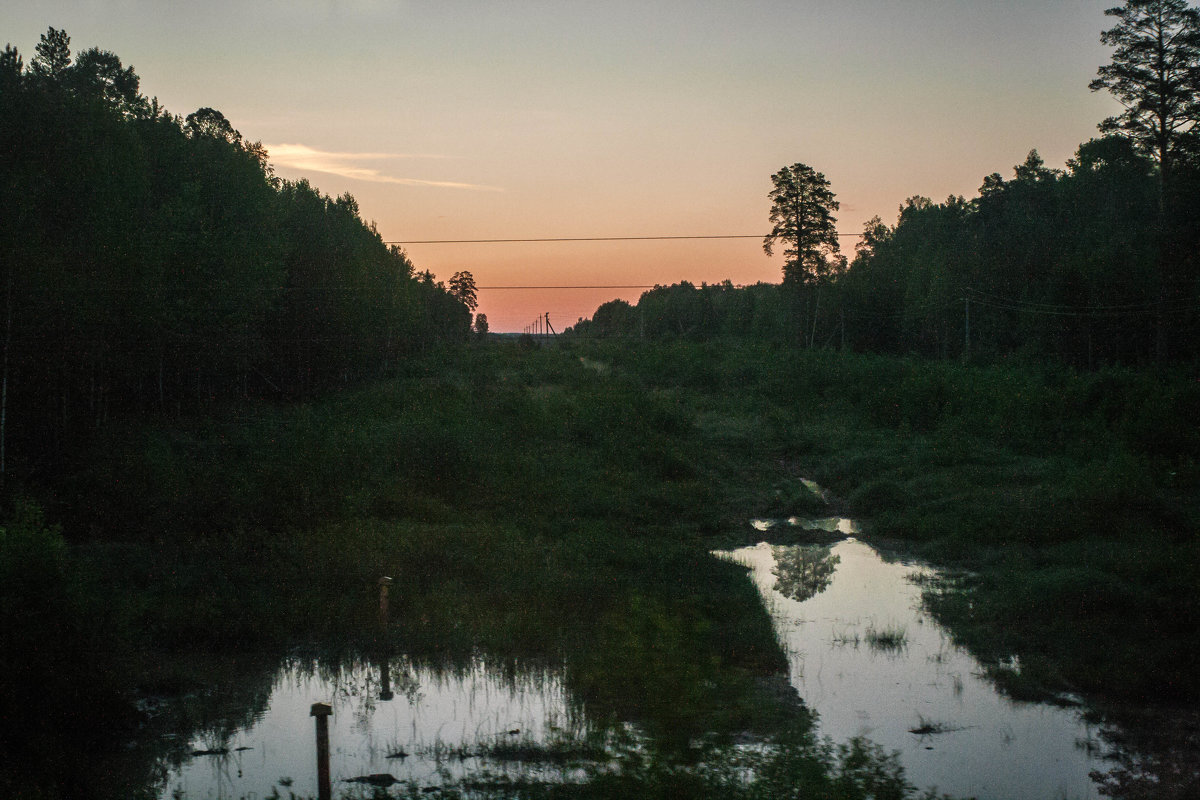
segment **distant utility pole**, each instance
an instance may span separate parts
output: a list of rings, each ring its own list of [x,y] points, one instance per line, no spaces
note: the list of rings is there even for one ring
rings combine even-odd
[[[969,360],[970,352],[970,300],[969,295],[963,297],[965,306],[964,347],[964,351],[963,358],[964,362]]]

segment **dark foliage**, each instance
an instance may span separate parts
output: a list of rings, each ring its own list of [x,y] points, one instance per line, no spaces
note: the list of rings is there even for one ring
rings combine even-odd
[[[138,93],[139,77],[115,55],[92,47],[72,59],[67,34],[51,28],[28,67],[10,46],[0,58],[0,282],[3,294],[6,471],[25,475],[57,470],[63,457],[114,416],[199,410],[226,398],[303,396],[317,390],[387,373],[408,353],[470,335],[469,307],[426,274],[418,276],[403,251],[386,246],[350,195],[327,198],[305,181],[289,182],[275,178],[262,145],[245,139],[219,111],[206,107],[180,119]]]
[[[985,177],[977,198],[951,197],[939,204],[920,196],[909,198],[900,208],[897,224],[889,227],[877,217],[868,222],[849,269],[813,279],[801,287],[785,278],[781,285],[674,285],[645,292],[635,307],[618,300],[600,307],[592,320],[581,320],[570,332],[582,336],[704,340],[732,336],[817,347],[992,362],[1015,357],[1058,362],[1089,369],[1168,358],[1179,361],[1198,356],[1200,244],[1200,164],[1177,165],[1170,187],[1172,201],[1164,218],[1159,214],[1157,165],[1126,138],[1114,136],[1085,142],[1063,170],[1048,169],[1034,150],[1008,181],[996,173]]]

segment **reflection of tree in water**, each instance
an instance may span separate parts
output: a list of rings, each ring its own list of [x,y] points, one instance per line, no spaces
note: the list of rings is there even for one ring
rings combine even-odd
[[[830,584],[837,565],[840,561],[840,556],[832,555],[830,546],[816,545],[795,545],[793,546],[773,546],[772,550],[775,560],[775,565],[772,570],[777,580],[775,589],[785,596],[798,601],[804,601],[824,591]]]
[[[1077,741],[1077,747],[1094,748],[1104,753],[1111,765],[1110,769],[1093,771],[1090,776],[1096,781],[1100,795],[1118,800],[1171,800],[1200,797],[1200,712],[1188,709],[1163,708],[1159,709],[1124,709],[1103,717],[1106,726],[1100,731],[1100,742],[1091,739]]]

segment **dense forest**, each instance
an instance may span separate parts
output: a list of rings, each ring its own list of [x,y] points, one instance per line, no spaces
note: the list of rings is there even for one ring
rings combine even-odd
[[[1160,228],[1157,165],[1126,137],[1113,135],[1083,143],[1063,171],[1048,168],[1034,150],[1007,181],[997,173],[985,177],[977,198],[953,197],[939,204],[919,195],[906,200],[893,227],[876,218],[868,222],[848,267],[774,284],[748,286],[679,284],[650,289],[635,306],[617,299],[570,329],[579,335],[703,339],[733,335],[863,351],[988,360],[1016,356],[1054,359],[1085,368],[1195,358],[1200,317],[1200,160],[1188,159],[1176,167],[1166,225]]]
[[[462,340],[471,328],[469,305],[426,273],[417,273],[402,250],[387,247],[349,194],[331,199],[306,182],[275,177],[262,144],[246,140],[219,111],[206,107],[180,118],[139,93],[139,77],[114,54],[94,47],[72,55],[66,33],[50,28],[28,64],[11,45],[0,56],[0,263],[3,292],[3,393],[0,434],[5,444],[3,472],[16,475],[42,472],[111,416],[203,410],[215,401],[256,396],[292,398],[388,372],[400,357],[442,341]]]

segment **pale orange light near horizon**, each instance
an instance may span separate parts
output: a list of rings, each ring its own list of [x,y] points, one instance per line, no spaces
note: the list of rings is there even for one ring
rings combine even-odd
[[[779,281],[782,261],[764,255],[759,237],[768,231],[770,174],[799,161],[827,175],[840,203],[838,230],[855,235],[872,215],[894,224],[897,207],[909,196],[975,195],[984,175],[1010,172],[1035,147],[1051,167],[1060,167],[1114,109],[1113,100],[1086,87],[1110,52],[1098,41],[1111,0],[988,0],[885,2],[866,0],[777,0],[574,3],[533,0],[522,4],[288,0],[175,4],[136,0],[113,4],[47,0],[0,8],[0,32],[28,58],[48,25],[67,30],[76,51],[94,45],[114,52],[141,77],[141,91],[181,116],[203,106],[219,109],[248,140],[265,142],[281,178],[305,178],[328,195],[352,194],[386,241],[591,237],[754,235],[754,239],[405,245],[416,267],[445,280],[459,270],[470,270],[479,286],[643,286],[656,284]],[[546,312],[560,331],[615,297],[635,302],[642,289],[482,289],[479,303],[493,331],[519,331]],[[854,239],[845,237],[842,251],[852,256]]]
[[[412,244],[405,248],[414,262],[442,279],[462,269],[471,271],[479,287],[480,313],[486,314],[492,331],[520,332],[535,319],[548,313],[556,331],[589,317],[603,303],[618,298],[634,303],[648,287],[688,281],[698,285],[729,280],[737,284],[778,281],[781,267],[762,252],[760,240],[605,241],[463,244]]]

